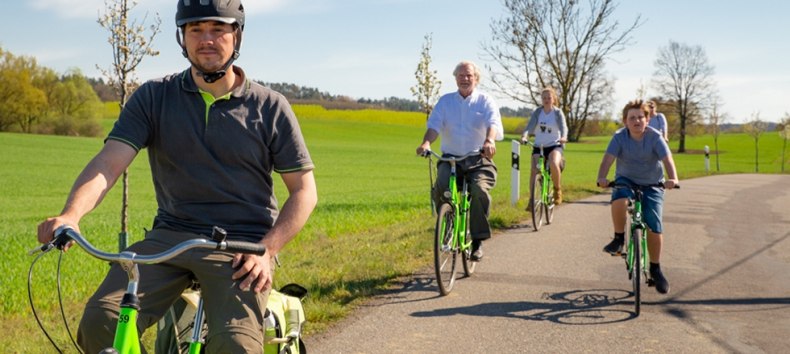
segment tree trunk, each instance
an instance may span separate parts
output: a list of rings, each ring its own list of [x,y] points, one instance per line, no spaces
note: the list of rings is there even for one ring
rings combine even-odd
[[[686,152],[685,148],[686,126],[686,117],[682,115],[680,117],[680,127],[679,142],[678,153],[684,153]]]

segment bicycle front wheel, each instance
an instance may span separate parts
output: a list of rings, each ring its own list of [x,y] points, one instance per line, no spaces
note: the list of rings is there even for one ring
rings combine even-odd
[[[631,278],[633,286],[635,313],[636,317],[640,315],[641,299],[641,277],[644,265],[642,259],[642,245],[641,240],[643,236],[643,230],[640,228],[636,228],[632,231],[631,246],[632,257],[629,256],[632,261],[631,272]]]
[[[467,218],[466,216],[467,224],[465,230],[466,237],[463,241],[465,246],[461,252],[462,258],[462,263],[465,275],[467,277],[471,276],[475,272],[476,266],[478,262],[471,260],[472,251],[471,242],[471,235],[469,231],[469,217],[467,212]]]
[[[546,223],[547,225],[552,223],[553,219],[553,212],[555,207],[553,194],[554,192],[554,184],[550,179],[544,183],[548,183],[547,194],[547,198],[546,198],[548,202],[544,204]]]
[[[532,215],[533,226],[535,231],[539,230],[543,223],[544,211],[542,193],[542,188],[543,180],[542,175],[536,174],[534,178],[531,196],[530,201],[530,211]]]
[[[458,249],[453,245],[455,216],[453,208],[449,203],[445,203],[440,206],[436,223],[434,249],[434,260],[435,272],[438,288],[441,295],[447,295],[451,291],[455,281],[457,271],[456,264],[456,260],[458,253]]]

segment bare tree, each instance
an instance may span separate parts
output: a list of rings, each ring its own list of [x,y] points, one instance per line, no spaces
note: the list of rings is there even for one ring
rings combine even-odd
[[[415,76],[418,84],[411,88],[411,92],[417,99],[418,103],[423,111],[426,112],[426,119],[429,117],[438,98],[441,85],[441,81],[438,79],[436,70],[431,70],[430,65],[432,61],[430,54],[430,50],[432,46],[432,34],[425,34],[425,42],[422,48],[420,61],[415,72]]]
[[[785,155],[787,144],[787,140],[790,139],[790,113],[785,112],[785,114],[780,123],[779,132],[780,137],[783,139],[782,156],[781,172],[784,173],[785,169],[785,163],[786,159]]]
[[[623,50],[630,42],[630,33],[641,24],[641,16],[635,16],[634,22],[621,31],[619,22],[612,19],[616,6],[613,0],[590,0],[582,5],[576,0],[502,0],[507,12],[503,18],[491,22],[492,42],[483,44],[483,49],[499,69],[495,70],[487,65],[495,91],[523,103],[540,106],[540,94],[543,88],[551,86],[557,89],[559,98],[559,107],[565,115],[569,129],[569,140],[578,141],[588,117],[596,115],[603,116],[609,105],[613,91],[613,79],[607,77],[604,69],[606,60],[612,55]]]
[[[709,128],[714,140],[714,151],[716,158],[716,171],[719,172],[720,170],[719,154],[718,139],[721,131],[719,126],[724,123],[728,119],[727,115],[719,112],[718,108],[719,106],[718,99],[715,99],[712,108],[711,113],[709,117]]]
[[[134,73],[137,67],[145,56],[155,56],[159,54],[152,46],[154,37],[160,32],[159,28],[161,21],[157,14],[153,24],[148,27],[150,34],[146,35],[146,27],[144,23],[147,18],[147,14],[140,23],[129,19],[129,13],[138,3],[134,0],[105,0],[105,14],[100,14],[97,22],[104,28],[110,32],[108,39],[113,51],[113,62],[109,69],[103,69],[97,65],[107,79],[109,84],[117,89],[120,97],[119,103],[122,110],[132,90],[137,85]],[[119,235],[119,249],[125,249],[128,242],[127,224],[128,218],[128,170],[123,173],[123,191],[121,215],[121,231]]]
[[[705,109],[715,96],[715,84],[713,80],[714,67],[709,64],[704,49],[700,46],[691,46],[671,41],[668,46],[659,48],[658,55],[654,63],[656,70],[654,74],[654,84],[661,95],[674,104],[675,110],[679,117],[679,153],[685,152],[685,145],[686,127],[694,124],[697,119],[702,117]]]
[[[761,134],[767,130],[768,124],[760,119],[759,113],[752,113],[752,120],[743,126],[744,132],[749,135],[754,139],[755,147],[755,172],[759,172],[759,147],[758,143]]]

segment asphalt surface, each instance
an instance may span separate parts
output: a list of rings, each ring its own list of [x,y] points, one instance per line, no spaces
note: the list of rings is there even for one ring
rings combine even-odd
[[[431,267],[389,292],[371,299],[345,320],[326,332],[304,339],[310,353],[623,353],[644,352],[667,353],[790,353],[790,176],[745,174],[715,176],[681,181],[682,189],[666,192],[664,213],[665,239],[662,268],[672,287],[669,295],[658,294],[654,288],[643,287],[641,316],[635,316],[631,288],[622,259],[600,251],[610,239],[612,230],[608,205],[609,193],[561,205],[555,212],[554,222],[534,232],[530,224],[500,232],[484,244],[485,257],[472,277],[458,279],[451,295],[439,297]]]

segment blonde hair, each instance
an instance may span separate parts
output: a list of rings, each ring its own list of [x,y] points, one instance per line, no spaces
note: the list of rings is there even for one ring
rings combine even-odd
[[[541,92],[541,96],[542,94],[547,92],[550,93],[551,96],[553,101],[553,104],[557,105],[558,103],[558,97],[555,89],[554,88],[549,86],[550,87],[545,87]]]

